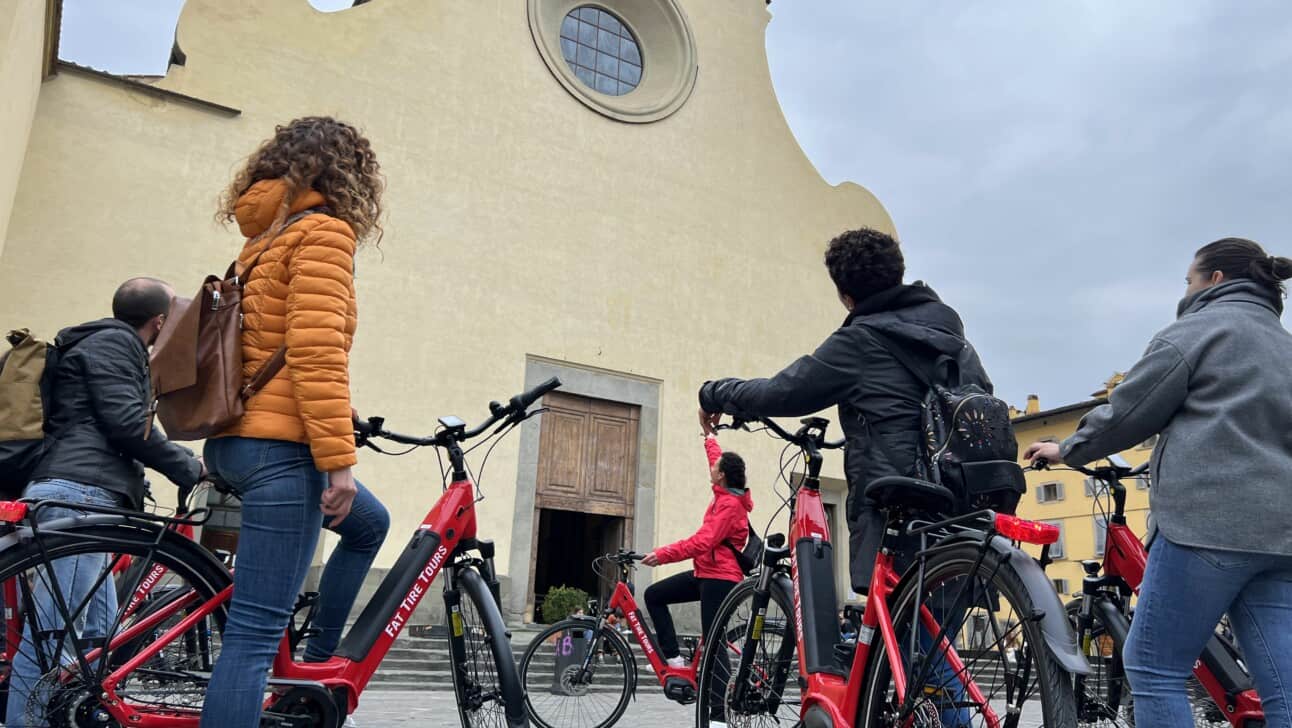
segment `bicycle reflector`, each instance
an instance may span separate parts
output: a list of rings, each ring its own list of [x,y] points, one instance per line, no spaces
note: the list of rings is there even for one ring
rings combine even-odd
[[[1014,541],[1038,545],[1049,545],[1057,542],[1060,536],[1059,526],[1031,521],[1005,514],[997,514],[995,518],[995,527],[998,533]]]
[[[26,503],[18,501],[0,501],[0,522],[5,523],[16,524],[22,521],[25,517],[27,513],[28,507]]]

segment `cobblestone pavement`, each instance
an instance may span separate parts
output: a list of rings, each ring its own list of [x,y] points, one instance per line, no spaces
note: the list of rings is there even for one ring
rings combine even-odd
[[[365,691],[361,704],[352,719],[359,728],[389,728],[406,726],[447,727],[460,725],[451,691],[419,692],[410,691]],[[646,694],[644,690],[630,706],[618,725],[627,728],[683,728],[694,724],[694,706],[679,706],[657,693]],[[1040,724],[1039,712],[1025,710],[1021,726],[1035,726]]]

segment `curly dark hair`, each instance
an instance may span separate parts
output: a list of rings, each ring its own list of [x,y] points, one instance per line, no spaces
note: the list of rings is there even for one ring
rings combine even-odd
[[[825,254],[825,264],[839,292],[850,296],[856,303],[872,295],[901,284],[905,272],[904,259],[898,243],[892,236],[868,227],[845,232],[831,241]]]
[[[719,457],[718,468],[725,476],[725,485],[730,488],[742,489],[746,487],[746,468],[744,458],[733,452],[725,452]]]
[[[270,230],[278,229],[288,215],[290,201],[299,193],[311,188],[322,194],[335,216],[349,224],[360,242],[375,234],[379,243],[382,231],[379,222],[382,212],[381,199],[384,188],[384,179],[370,143],[355,127],[330,117],[304,117],[276,127],[274,136],[264,142],[248,159],[221,197],[217,220],[227,223],[234,222],[237,200],[254,184],[263,180],[281,178],[288,184],[288,193]]]
[[[1292,277],[1292,259],[1268,254],[1258,243],[1247,239],[1231,237],[1218,240],[1203,247],[1195,253],[1197,270],[1207,276],[1217,271],[1223,272],[1226,279],[1252,279],[1262,284],[1274,294],[1286,297],[1286,288],[1282,282]]]

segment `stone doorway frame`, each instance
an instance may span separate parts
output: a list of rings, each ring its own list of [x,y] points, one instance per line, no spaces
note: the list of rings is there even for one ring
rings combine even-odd
[[[655,503],[658,462],[661,381],[559,361],[531,356],[526,359],[524,388],[528,389],[556,375],[564,383],[559,391],[575,395],[637,405],[640,409],[632,544],[636,547],[653,544],[655,536]],[[520,624],[532,606],[529,602],[533,561],[536,551],[537,525],[536,492],[542,416],[526,421],[521,427],[509,567],[511,588],[504,601],[504,615],[509,624]],[[641,570],[635,579],[639,594],[650,582],[649,570]]]

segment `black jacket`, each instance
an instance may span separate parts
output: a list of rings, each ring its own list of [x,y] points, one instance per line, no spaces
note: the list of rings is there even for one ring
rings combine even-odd
[[[862,496],[865,484],[885,475],[913,475],[921,432],[921,403],[928,390],[872,333],[878,331],[917,359],[932,362],[944,353],[958,361],[962,383],[978,384],[990,393],[992,386],[973,347],[966,341],[961,318],[928,287],[919,282],[883,291],[860,302],[844,322],[813,354],[802,357],[769,379],[724,379],[705,383],[698,394],[704,411],[750,416],[787,417],[808,415],[837,404],[839,421],[845,436],[845,472],[849,487],[847,510],[851,536],[851,559],[854,591],[864,591],[882,532],[881,517]],[[871,436],[884,438],[885,448],[872,441]],[[889,463],[889,452],[901,462]]]
[[[128,504],[141,508],[146,487],[143,466],[153,468],[181,487],[192,487],[200,477],[201,466],[189,449],[168,441],[160,429],[150,428],[152,398],[147,348],[131,326],[114,319],[105,319],[62,330],[56,339],[57,363],[54,375],[52,412],[47,420],[47,451],[33,473],[33,480],[59,478],[100,487],[124,495]]]

